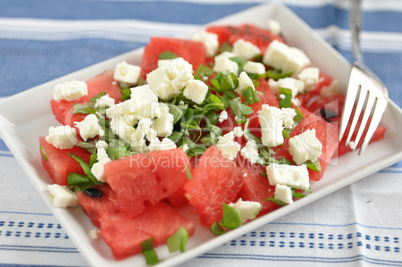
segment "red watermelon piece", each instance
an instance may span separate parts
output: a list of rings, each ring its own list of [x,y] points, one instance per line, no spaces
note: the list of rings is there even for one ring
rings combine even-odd
[[[79,147],[75,147],[71,149],[60,149],[55,147],[47,142],[44,137],[40,137],[39,142],[43,149],[46,155],[48,160],[45,160],[41,152],[41,157],[42,165],[49,175],[53,183],[61,185],[67,185],[67,177],[70,172],[84,174],[84,173],[79,163],[74,159],[69,156],[68,153],[73,153],[79,157],[85,162],[88,163],[90,159],[91,154],[84,149]]]
[[[180,148],[172,150],[150,152],[146,154],[139,154],[112,161],[105,165],[104,172],[107,182],[116,194],[116,198],[120,204],[121,209],[126,213],[134,216],[144,212],[145,204],[147,202],[154,204],[169,196],[178,189],[182,188],[187,180],[186,168],[189,164],[189,160],[187,154]]]
[[[196,212],[199,216],[202,224],[209,226],[215,222],[220,220],[222,216],[222,203],[230,203],[234,201],[243,184],[243,173],[240,168],[238,168],[234,162],[223,156],[220,150],[214,146],[210,146],[207,150],[200,158],[197,165],[194,169],[192,175],[192,179],[187,181],[184,187],[186,194],[189,199],[189,203],[196,208]]]
[[[83,120],[86,115],[82,114],[73,114],[73,109],[74,103],[84,103],[88,102],[95,96],[102,92],[107,93],[110,97],[115,99],[116,103],[121,101],[121,91],[119,87],[117,82],[113,79],[114,72],[113,70],[109,70],[102,73],[87,81],[86,82],[88,89],[88,95],[82,97],[76,101],[68,101],[62,100],[58,102],[53,99],[51,101],[51,107],[57,121],[58,121],[64,125],[69,125],[75,127],[74,122],[79,122]]]
[[[242,162],[241,166],[246,174],[243,178],[244,180],[244,184],[240,192],[239,191],[238,198],[247,201],[254,201],[262,203],[263,206],[258,215],[261,216],[282,207],[270,201],[263,201],[264,199],[273,197],[275,192],[275,186],[271,186],[267,178],[261,174],[266,172],[266,167],[261,165],[252,165],[249,163],[244,161],[240,161]]]
[[[161,245],[166,243],[166,239],[175,233],[180,227],[184,227],[191,236],[195,231],[195,226],[194,222],[184,217],[164,202],[160,202],[155,205],[147,204],[144,212],[131,219],[124,213],[117,213],[110,216],[103,217],[100,221],[100,231],[102,236],[105,241],[111,248],[115,259],[120,260],[141,252],[141,243],[152,237],[154,247]]]
[[[103,192],[103,196],[98,198],[96,197],[91,197],[82,192],[77,191],[76,194],[78,198],[79,204],[80,204],[95,226],[100,227],[100,222],[103,218],[112,216],[119,212],[119,208],[116,202],[116,198],[115,194],[111,188],[107,185],[94,185],[93,187]]]
[[[198,69],[199,65],[204,63],[206,56],[206,51],[205,47],[203,43],[194,41],[175,38],[161,37],[153,37],[150,41],[145,48],[142,58],[141,67],[142,78],[143,76],[145,78],[148,73],[157,68],[157,63],[159,59],[159,55],[164,52],[169,51],[177,55],[187,61],[193,66],[193,70],[195,71]]]

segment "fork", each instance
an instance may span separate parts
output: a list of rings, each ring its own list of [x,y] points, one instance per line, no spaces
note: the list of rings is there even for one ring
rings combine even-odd
[[[375,74],[365,65],[360,46],[361,14],[361,0],[351,0],[350,15],[350,24],[352,47],[352,52],[355,60],[350,73],[346,97],[340,126],[339,137],[339,141],[341,141],[346,131],[349,121],[352,117],[352,111],[354,110],[352,122],[345,144],[350,146],[354,150],[358,144],[364,132],[366,133],[361,147],[358,154],[361,155],[366,148],[376,129],[388,104],[388,92],[385,86]],[[350,140],[363,111],[363,117],[360,126],[354,141]],[[367,133],[365,129],[368,122]],[[370,116],[371,120],[368,124]]]

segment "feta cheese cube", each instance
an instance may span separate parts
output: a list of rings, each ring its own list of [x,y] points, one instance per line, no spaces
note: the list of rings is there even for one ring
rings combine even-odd
[[[147,140],[151,142],[155,140],[159,140],[156,135],[156,134],[155,130],[151,128],[153,123],[152,119],[146,118],[142,118],[138,123],[137,127],[134,131],[132,135],[130,137],[130,144],[131,150],[140,153],[147,152],[149,149],[146,142]]]
[[[243,147],[240,152],[241,156],[246,159],[250,161],[251,165],[252,164],[256,163],[259,159],[258,147],[257,143],[253,140],[249,140],[248,142],[247,140],[246,146]]]
[[[107,94],[97,99],[96,100],[94,107],[97,108],[108,108],[114,105],[115,105],[115,99],[112,98]]]
[[[97,118],[95,114],[88,114],[83,121],[79,122],[75,122],[76,127],[79,129],[80,133],[81,136],[84,141],[86,141],[91,138],[93,138],[98,135],[103,137],[104,133],[104,130],[100,127],[98,118]]]
[[[160,60],[158,60],[158,68],[162,68],[166,69],[166,72],[170,80],[172,80],[177,77],[181,74],[184,73],[188,73],[192,74],[193,70],[193,69],[192,65],[181,57],[177,57],[179,58]]]
[[[215,64],[213,68],[214,71],[217,72],[222,72],[222,74],[227,75],[230,73],[234,73],[237,77],[238,73],[238,68],[239,70],[238,64],[227,57],[225,53],[224,55],[223,53],[215,57]]]
[[[300,71],[297,75],[298,79],[304,83],[304,90],[308,92],[312,90],[317,83],[319,79],[319,69],[315,67],[309,67]]]
[[[296,109],[290,108],[283,108],[281,109],[283,116],[282,115],[283,120],[283,124],[285,128],[291,129],[294,123],[294,118],[297,114],[295,110]]]
[[[308,190],[310,186],[309,181],[309,176],[307,166],[303,164],[299,166],[280,164],[274,164],[267,165],[266,170],[269,182],[270,185],[275,186],[278,184],[285,185],[292,187],[297,189]]]
[[[235,90],[235,92],[241,95],[244,91],[246,88],[251,87],[254,91],[255,89],[255,87],[252,81],[245,71],[242,71],[239,76],[238,79],[238,86]]]
[[[261,204],[260,202],[252,201],[243,201],[240,197],[237,202],[233,203],[229,203],[228,206],[235,208],[239,211],[240,215],[241,222],[242,224],[248,220],[250,220],[254,219],[257,215],[261,208]]]
[[[156,139],[150,143],[149,147],[149,151],[157,151],[168,150],[177,148],[176,144],[170,139],[166,137],[161,140],[163,141],[159,141],[159,139]]]
[[[263,63],[281,71],[284,73],[296,73],[300,71],[304,67],[311,63],[308,57],[304,53],[304,52],[294,47],[290,47],[283,43],[276,40],[273,40],[269,45],[263,57]]]
[[[259,48],[257,46],[250,42],[243,39],[239,39],[233,43],[233,48],[232,52],[238,55],[241,59],[245,60],[249,60],[255,57],[256,56],[261,54],[261,52]]]
[[[103,140],[99,140],[96,144],[97,152],[97,158],[98,162],[94,163],[91,169],[92,174],[96,177],[97,180],[102,182],[106,182],[106,178],[104,174],[104,165],[109,162],[111,161],[111,160],[108,155],[106,149],[108,148],[108,144],[104,141]]]
[[[204,101],[206,96],[208,92],[208,86],[203,82],[199,80],[193,80],[188,83],[183,92],[183,94],[186,98],[191,100],[197,104],[199,105]]]
[[[246,71],[247,73],[258,74],[264,74],[265,72],[265,67],[262,63],[250,61],[249,61],[244,65],[243,70]]]
[[[226,120],[228,119],[228,114],[226,110],[224,110],[219,114],[218,121],[221,123]]]
[[[298,93],[300,93],[304,91],[304,83],[301,81],[297,79],[290,77],[285,77],[287,78],[280,79],[276,81],[272,79],[269,79],[268,83],[272,91],[272,92],[277,94],[279,93],[279,89],[280,87],[287,88],[292,90],[292,95],[293,99]]]
[[[296,164],[299,165],[309,160],[313,161],[319,158],[322,153],[322,146],[321,142],[317,138],[315,129],[309,129],[304,132],[289,139],[289,151],[293,158]]]
[[[261,139],[264,146],[270,147],[274,147],[279,145],[284,142],[284,138],[282,132],[284,128],[283,125],[283,120],[282,111],[278,108],[269,106],[264,104],[261,109],[258,113],[258,118],[260,123],[261,129],[262,138]]]
[[[164,103],[159,103],[160,107],[161,115],[159,118],[155,119],[152,125],[152,128],[156,131],[156,135],[160,137],[166,137],[172,134],[173,128],[174,116],[170,113],[169,112],[169,107],[168,105]]]
[[[73,128],[67,125],[65,126],[50,127],[48,136],[45,137],[45,140],[50,144],[51,144],[57,148],[62,149],[70,149],[74,147],[78,140],[77,137],[76,129]]]
[[[216,145],[217,148],[221,150],[223,156],[224,156],[230,159],[230,160],[234,160],[236,158],[237,154],[240,150],[241,147],[239,143],[237,143],[234,139],[235,137],[233,131],[230,132],[222,136],[218,137],[218,141]]]
[[[56,85],[53,95],[53,99],[59,102],[60,100],[73,101],[77,100],[84,96],[88,94],[87,84],[85,82],[81,81],[77,81],[73,80]]]
[[[236,126],[235,128],[234,126],[233,132],[235,136],[240,138],[241,137],[242,137],[244,133],[241,126]]]
[[[281,33],[281,26],[279,22],[279,21],[273,19],[269,19],[267,22],[267,26],[268,30],[272,32],[273,34],[278,35]]]
[[[63,208],[70,207],[74,207],[78,205],[78,199],[75,193],[70,190],[67,186],[63,186],[56,184],[52,184],[54,185],[47,185],[47,188],[50,194],[53,198],[52,204],[56,207]]]
[[[131,85],[137,84],[140,76],[141,70],[142,69],[138,66],[129,64],[124,61],[122,61],[115,66],[114,79],[120,82],[122,82],[126,84]]]
[[[166,68],[158,68],[154,70],[147,74],[147,79],[146,77],[147,82],[152,90],[157,96],[165,101],[167,101],[175,97],[180,94],[180,91],[175,88],[170,84],[170,80]]]
[[[287,204],[289,204],[293,203],[291,187],[290,187],[286,185],[277,184],[275,188],[274,198],[283,202]]]
[[[135,132],[135,128],[131,125],[128,124],[123,116],[124,115],[116,115],[112,117],[111,116],[110,124],[110,128],[113,133],[117,135],[123,140],[129,143],[131,142],[131,137],[134,133]]]
[[[343,92],[342,87],[338,80],[335,79],[331,81],[331,82],[328,86],[324,86],[321,90],[320,92],[321,96],[327,97],[339,94],[339,93]]]
[[[201,42],[205,45],[207,53],[207,56],[210,57],[214,56],[218,50],[219,47],[218,36],[217,34],[208,32],[206,31],[202,31],[198,33],[197,33],[192,36],[192,40]]]

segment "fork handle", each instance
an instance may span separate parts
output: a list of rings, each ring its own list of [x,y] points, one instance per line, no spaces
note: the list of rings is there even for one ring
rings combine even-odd
[[[351,5],[350,8],[349,20],[350,20],[351,39],[352,43],[352,52],[354,59],[360,63],[363,63],[363,58],[360,45],[360,35],[362,19],[361,0],[350,0]]]

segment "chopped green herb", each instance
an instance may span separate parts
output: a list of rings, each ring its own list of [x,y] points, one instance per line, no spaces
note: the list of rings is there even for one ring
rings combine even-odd
[[[122,98],[121,96],[122,101],[125,101],[131,98],[131,89],[127,88],[121,88]]]
[[[240,226],[241,226],[241,222],[240,213],[238,209],[230,206],[224,203],[222,205],[223,213],[222,220],[221,218],[220,225],[223,227],[231,229],[234,229]]]
[[[243,70],[244,65],[249,61],[244,60],[239,57],[235,56],[237,57],[232,57],[229,59],[237,63],[239,68],[238,73],[241,73]]]
[[[272,79],[276,80],[284,78],[289,77],[292,75],[292,72],[287,73],[283,73],[276,71],[272,69],[268,70],[265,74],[266,77]]]
[[[85,114],[94,114],[98,111],[94,109],[93,108],[93,103],[88,102],[86,105],[78,103],[74,103],[73,110],[73,114],[78,114],[76,113]]]
[[[182,251],[180,252],[185,252],[186,247],[187,243],[188,237],[189,236],[187,231],[184,227],[180,227],[178,231],[171,236],[167,238],[167,245],[170,253],[172,253],[178,250]]]
[[[261,170],[260,174],[267,178],[268,178],[267,174],[262,171]]]
[[[84,183],[90,182],[90,179],[85,175],[83,175],[75,173],[70,172],[67,177],[67,182],[69,186],[71,186]]]
[[[187,110],[188,106],[188,104],[180,105],[168,104],[169,108],[169,113],[171,113],[173,115],[174,119],[173,124],[174,124],[180,120],[183,117]]]
[[[166,51],[159,54],[159,59],[165,60],[168,59],[174,59],[179,57],[178,55],[170,51]]]
[[[187,179],[190,180],[192,179],[192,175],[190,170],[188,166],[186,164],[185,168]]]
[[[85,149],[90,153],[92,154],[92,153],[96,152],[96,148],[95,145],[89,142],[88,142],[82,141],[84,142],[81,142],[75,145],[77,146]]]
[[[203,81],[204,81],[204,77],[208,77],[214,73],[213,69],[209,67],[202,64],[200,64],[200,65],[197,70],[197,71],[194,76],[194,77]]]
[[[148,239],[141,243],[142,254],[143,254],[146,260],[146,263],[149,265],[155,265],[162,261],[158,259],[158,257],[156,252],[153,247],[153,241],[152,237]]]
[[[47,161],[48,161],[47,155],[46,154],[42,146],[40,144],[40,150],[44,160]]]
[[[107,92],[103,91],[99,93],[93,97],[92,97],[90,101],[91,103],[95,103],[97,99],[101,98],[103,96],[107,94],[105,93]]]
[[[226,231],[216,222],[215,222],[210,226],[210,230],[212,234],[213,233],[216,236],[222,235],[223,234],[227,232],[228,231]]]
[[[319,161],[318,159],[313,161],[310,160],[305,162],[306,166],[310,169],[314,171],[321,172],[321,166]]]
[[[257,145],[261,145],[262,143],[261,139],[256,136],[250,132],[249,127],[249,119],[247,119],[247,121],[244,126],[244,132],[243,134],[246,139],[246,140],[251,141],[249,140],[253,140],[255,141]]]
[[[226,41],[219,47],[218,52],[219,53],[226,52],[230,52],[232,51],[232,47],[229,42],[226,42]]]
[[[244,104],[249,105],[251,105],[257,102],[260,102],[260,99],[256,92],[257,91],[250,87],[248,87],[243,91],[242,95],[244,99]]]
[[[279,107],[282,108],[290,108],[291,106],[292,94],[292,90],[288,88],[279,87]]]
[[[274,203],[280,206],[285,206],[288,204],[280,200],[273,198],[266,198],[268,199],[264,199],[264,201],[269,201]]]
[[[284,138],[289,138],[290,136],[288,131],[286,130],[288,129],[284,129],[282,132]]]
[[[174,142],[176,143],[180,141],[184,135],[184,133],[183,132],[173,131],[171,135],[167,137],[170,139]]]
[[[94,175],[93,175],[91,171],[91,167],[86,163],[79,157],[74,154],[75,153],[70,152],[67,154],[78,162],[80,163],[81,167],[85,173],[92,183],[97,184],[103,184],[102,182],[98,181]]]

